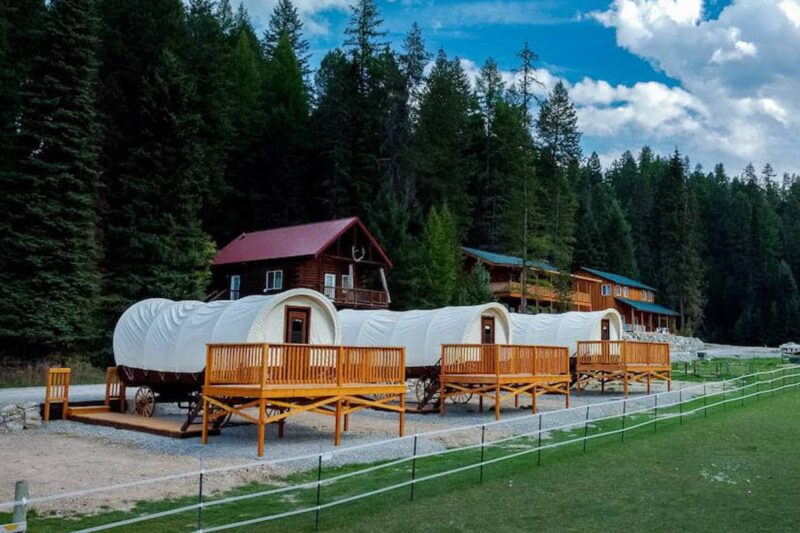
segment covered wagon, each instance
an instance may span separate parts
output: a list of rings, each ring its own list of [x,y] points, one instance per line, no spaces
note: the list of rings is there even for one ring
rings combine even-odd
[[[114,357],[120,379],[127,387],[138,386],[133,408],[136,413],[150,417],[157,401],[178,403],[189,408],[191,420],[197,411],[199,393],[204,381],[207,345],[217,343],[278,343],[334,345],[340,343],[339,317],[332,303],[320,293],[306,289],[294,289],[277,294],[249,296],[241,299],[209,302],[193,301],[173,301],[159,298],[140,301],[125,311],[116,325],[113,341]]]
[[[348,345],[367,346],[406,346],[406,379],[416,379],[415,390],[420,407],[428,403],[438,390],[438,375],[442,346],[456,344],[511,344],[512,330],[508,311],[498,302],[472,306],[455,306],[429,310],[396,311],[376,310],[339,310],[343,343]],[[468,401],[471,395],[464,395],[462,399],[454,396],[454,401]]]
[[[564,346],[568,347],[570,354],[574,356],[580,341],[615,341],[620,339],[623,331],[623,321],[621,316],[615,309],[607,309],[602,311],[590,312],[570,312],[558,314],[538,314],[534,315],[511,313],[510,318],[512,329],[513,344],[526,345],[557,346]]]

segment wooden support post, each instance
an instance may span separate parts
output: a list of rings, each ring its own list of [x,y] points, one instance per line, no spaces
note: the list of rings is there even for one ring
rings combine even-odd
[[[201,444],[206,445],[208,441],[208,422],[209,424],[208,415],[208,402],[205,396],[206,395],[202,395],[203,409],[203,418],[202,431]]]
[[[22,524],[27,522],[27,502],[29,495],[29,491],[28,482],[24,480],[20,480],[15,483],[15,493],[14,498],[15,502],[12,513],[12,522],[16,524]]]
[[[628,399],[628,391],[629,387],[628,378],[628,374],[627,370],[623,372],[623,381],[624,397]]]
[[[519,408],[519,395],[520,394],[516,393],[514,395],[515,404],[515,408]]]
[[[341,409],[342,403],[341,399],[337,399],[335,409],[335,444],[337,447],[340,443],[341,435]]]
[[[399,424],[399,436],[402,437],[404,436],[405,428],[405,392],[400,395],[400,403]]]
[[[671,391],[671,370],[668,370],[667,373],[667,378],[668,392]]]
[[[650,395],[651,393],[651,377],[652,373],[653,372],[649,371],[647,373],[647,379],[646,383],[647,387],[647,395]]]
[[[565,397],[565,408],[569,410],[570,404],[570,387],[568,381],[565,385],[566,392]]]
[[[259,401],[259,407],[258,430],[258,456],[262,457],[264,453],[265,427],[265,420],[266,400],[262,398]]]
[[[495,387],[495,403],[494,407],[495,415],[496,420],[500,420],[500,387],[498,382]]]
[[[344,432],[348,432],[349,430],[349,420],[350,416],[349,413],[345,413],[347,414],[344,414],[344,429],[343,427]],[[344,404],[345,411],[347,411],[349,407],[349,402],[345,401]]]
[[[531,413],[534,414],[536,413],[536,386],[534,385],[531,390],[531,403],[532,401],[531,409]]]

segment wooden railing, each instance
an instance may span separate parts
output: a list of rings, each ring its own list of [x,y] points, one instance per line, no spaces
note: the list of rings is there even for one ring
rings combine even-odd
[[[354,383],[403,383],[405,375],[405,349],[398,347],[359,347],[295,344],[208,344],[205,371],[206,385],[233,384],[241,385],[302,384],[339,385]]]
[[[669,343],[657,343],[633,341],[580,341],[577,345],[577,366],[628,365],[664,366],[670,365]]]
[[[442,346],[441,373],[450,375],[463,374],[493,374],[497,375],[512,374],[551,375],[569,373],[569,348],[563,347],[513,345],[485,344],[449,344]]]
[[[69,390],[71,378],[71,368],[49,368],[47,374],[44,408],[44,420],[49,422],[52,403],[60,403],[62,408],[61,414],[63,419],[66,419],[69,399]]]
[[[557,302],[559,298],[556,290],[550,287],[533,284],[528,284],[526,288],[527,297],[540,301]],[[522,294],[522,286],[520,282],[506,281],[500,282],[490,282],[490,288],[493,293]],[[571,291],[569,295],[573,304],[578,305],[590,305],[591,301],[591,295],[587,293]]]

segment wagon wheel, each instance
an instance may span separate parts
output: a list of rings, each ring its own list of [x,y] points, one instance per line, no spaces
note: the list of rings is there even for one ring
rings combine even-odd
[[[430,385],[432,380],[428,377],[423,377],[416,379],[414,391],[418,403],[421,403],[425,401],[427,394],[427,390]]]
[[[132,409],[133,413],[140,416],[149,417],[153,416],[156,401],[154,391],[148,386],[142,386],[136,391]]]
[[[464,393],[448,394],[448,400],[454,404],[461,405],[469,403],[473,396],[473,393],[469,393],[463,392]]]

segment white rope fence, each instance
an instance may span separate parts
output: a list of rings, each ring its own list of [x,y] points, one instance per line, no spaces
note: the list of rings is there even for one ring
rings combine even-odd
[[[317,514],[317,521],[322,510],[406,487],[413,489],[416,484],[478,468],[482,471],[485,466],[554,448],[582,442],[586,443],[594,439],[620,434],[664,421],[693,415],[712,408],[800,386],[800,366],[790,366],[775,370],[758,372],[723,381],[696,385],[677,390],[632,399],[616,400],[544,413],[533,414],[468,426],[448,428],[348,447],[321,454],[311,454],[275,460],[260,461],[239,465],[200,470],[39,497],[29,498],[25,502],[9,501],[0,503],[0,509],[23,503],[30,505],[68,498],[72,498],[155,483],[184,479],[198,478],[199,490],[197,502],[162,511],[150,513],[81,530],[77,533],[86,533],[113,529],[193,511],[198,512],[198,527],[194,533],[226,530],[313,512]],[[321,475],[315,480],[203,502],[203,479],[210,474],[277,465],[313,459],[317,461],[320,474],[323,458],[369,448],[411,440],[414,444],[414,454],[323,479]],[[320,504],[320,488],[354,477],[424,459],[477,449],[481,449],[481,460],[474,463],[419,477],[412,475],[412,479]],[[206,528],[202,527],[201,513],[203,509],[289,492],[317,488],[317,504],[303,508]],[[419,438],[429,438],[455,432],[465,432],[471,430],[480,430],[481,442],[424,453],[416,453]],[[538,436],[538,443],[522,450],[491,459],[483,458],[486,448],[498,447],[511,441]],[[532,431],[521,432],[489,441],[484,440],[487,428],[510,426],[538,420],[538,428]],[[586,412],[581,420],[542,428],[542,417]],[[580,427],[584,428],[583,435],[545,444],[541,443],[542,435],[553,432],[573,430]],[[622,418],[622,427],[588,435],[589,424]],[[590,411],[603,410],[621,406],[621,412],[590,418]],[[652,401],[651,405],[628,411],[629,404],[642,403],[643,400]],[[625,427],[625,420],[648,414],[646,419]],[[703,399],[703,406],[685,410],[682,406]],[[667,403],[662,400],[678,395],[678,401]],[[724,396],[711,404],[707,400]]]

